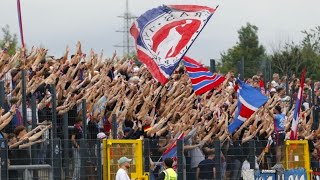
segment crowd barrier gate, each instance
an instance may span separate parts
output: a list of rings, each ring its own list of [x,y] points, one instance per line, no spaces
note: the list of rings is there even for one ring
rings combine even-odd
[[[310,180],[312,171],[310,165],[310,156],[308,142],[307,140],[287,140],[285,143],[285,163],[284,165],[285,169],[293,169],[302,168],[306,170],[308,180]]]
[[[122,157],[124,156],[130,159],[132,159],[131,165],[128,173],[131,179],[142,180],[148,180],[149,178],[148,173],[145,173],[143,167],[143,147],[142,140],[126,140],[106,139],[108,140],[103,140],[103,179],[106,180],[111,180],[115,179],[116,173],[119,167],[118,164],[118,160]]]

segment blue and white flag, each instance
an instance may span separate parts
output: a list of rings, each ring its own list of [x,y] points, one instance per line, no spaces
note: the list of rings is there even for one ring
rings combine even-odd
[[[243,123],[245,121],[255,112],[263,105],[267,102],[268,98],[268,97],[264,96],[259,90],[245,83],[238,79],[237,82],[239,83],[238,98],[238,110],[234,118],[233,122],[229,125],[228,129],[229,133],[234,133],[236,129],[240,127]]]

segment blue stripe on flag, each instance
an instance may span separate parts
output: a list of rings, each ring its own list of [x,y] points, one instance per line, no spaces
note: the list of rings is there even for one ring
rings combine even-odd
[[[184,65],[188,67],[199,67],[191,63],[189,63],[185,61],[184,60]]]
[[[229,133],[234,133],[238,127],[239,128],[243,123],[244,122],[240,120],[236,118],[237,119],[233,119],[235,120],[228,126],[228,129]]]
[[[196,78],[202,76],[207,76],[211,77],[212,75],[212,73],[210,72],[194,72],[196,73],[192,72],[188,72],[190,78]]]
[[[172,158],[177,155],[177,147],[172,148],[169,152],[168,150],[168,153],[162,155],[162,159],[165,160],[167,158]]]
[[[211,83],[215,82],[218,78],[216,78],[212,80],[206,80],[199,83],[195,85],[193,85],[194,90],[200,89],[201,88],[205,86],[210,84]]]

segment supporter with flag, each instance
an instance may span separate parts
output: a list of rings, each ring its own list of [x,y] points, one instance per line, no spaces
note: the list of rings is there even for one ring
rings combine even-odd
[[[276,165],[272,167],[275,169],[283,168],[281,164],[282,154],[282,149],[284,145],[285,137],[286,133],[285,132],[285,113],[282,112],[282,110],[281,106],[277,105],[276,105],[273,110],[274,111],[270,110],[269,112],[271,117],[273,117],[274,123],[274,127],[273,140],[275,148],[276,154]]]

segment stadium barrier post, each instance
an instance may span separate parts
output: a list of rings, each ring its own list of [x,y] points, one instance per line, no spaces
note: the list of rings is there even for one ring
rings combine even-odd
[[[214,141],[215,155],[215,159],[216,175],[216,179],[218,180],[222,180],[222,172],[221,157],[221,146],[220,141],[221,140],[217,139]]]
[[[184,153],[183,152],[183,140],[179,139],[178,141],[177,139],[177,164],[178,168],[177,173],[178,177],[177,175],[178,180],[184,180],[183,174],[184,170],[183,157]]]
[[[0,107],[3,108],[4,108],[5,98],[5,92],[4,81],[0,81]]]
[[[64,158],[64,167],[65,179],[69,178],[69,152],[68,154],[69,150],[69,140],[68,123],[68,112],[67,112],[63,114],[63,132],[64,142],[63,140],[64,146],[64,152],[63,150]]]
[[[26,128],[28,124],[27,121],[27,112],[26,97],[26,70],[23,69],[22,72],[22,113],[23,123]]]

